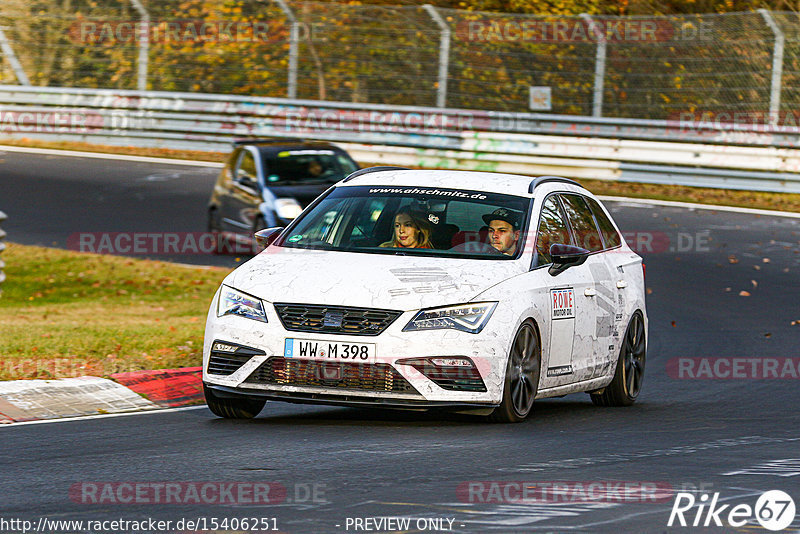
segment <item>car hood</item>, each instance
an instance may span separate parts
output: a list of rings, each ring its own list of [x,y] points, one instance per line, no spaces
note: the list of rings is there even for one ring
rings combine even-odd
[[[230,274],[223,283],[269,302],[278,302],[331,305],[341,305],[409,311],[424,308],[468,302],[477,295],[500,282],[525,271],[520,261],[509,261],[438,258],[344,252],[319,251],[271,246]]]
[[[333,185],[331,182],[325,182],[323,183],[302,184],[274,185],[268,184],[268,188],[273,195],[277,198],[294,198],[304,209],[320,195]]]

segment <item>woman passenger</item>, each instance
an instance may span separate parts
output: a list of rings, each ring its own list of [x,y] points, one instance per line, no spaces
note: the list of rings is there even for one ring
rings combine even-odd
[[[394,221],[394,231],[392,240],[383,243],[378,246],[383,247],[408,248],[425,248],[429,249],[433,248],[430,238],[431,234],[431,229],[427,221],[412,212],[406,207],[397,212]]]

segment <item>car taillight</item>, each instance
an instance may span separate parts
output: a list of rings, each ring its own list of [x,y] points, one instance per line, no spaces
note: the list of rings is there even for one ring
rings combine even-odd
[[[646,277],[646,267],[644,263],[645,262],[642,262],[643,278],[644,280]]]

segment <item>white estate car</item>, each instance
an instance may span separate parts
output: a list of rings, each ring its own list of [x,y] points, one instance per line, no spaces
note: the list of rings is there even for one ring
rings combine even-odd
[[[208,406],[218,417],[247,418],[256,416],[268,400],[342,405],[416,408],[444,407],[488,415],[494,421],[517,422],[527,418],[535,399],[587,391],[597,405],[631,405],[640,393],[645,363],[647,322],[643,260],[627,246],[608,213],[592,194],[570,179],[548,176],[538,178],[481,172],[408,170],[389,166],[359,170],[326,191],[285,229],[265,229],[256,235],[265,250],[229,274],[213,298],[206,325],[203,362],[203,381]]]

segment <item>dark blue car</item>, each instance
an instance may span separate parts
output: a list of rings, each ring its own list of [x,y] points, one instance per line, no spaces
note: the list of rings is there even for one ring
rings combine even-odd
[[[208,215],[208,231],[215,232],[241,234],[250,238],[255,231],[270,227],[285,226],[316,198],[331,186],[359,168],[357,164],[345,151],[331,143],[293,139],[249,139],[235,142],[233,151],[216,182],[209,202]]]

